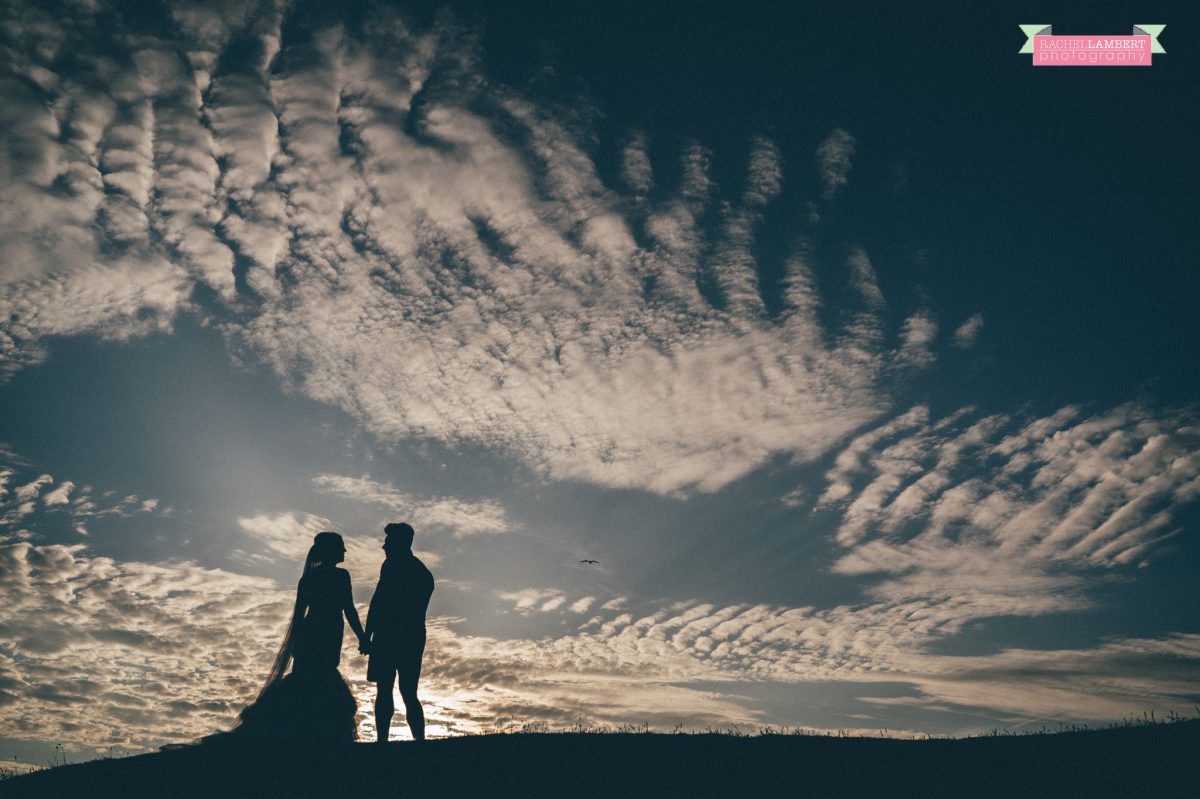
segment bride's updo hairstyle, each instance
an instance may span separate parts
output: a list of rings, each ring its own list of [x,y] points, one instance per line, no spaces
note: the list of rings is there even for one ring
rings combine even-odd
[[[335,532],[326,531],[315,534],[313,543],[308,552],[305,565],[306,572],[318,564],[337,560],[337,558],[345,549],[341,535]]]

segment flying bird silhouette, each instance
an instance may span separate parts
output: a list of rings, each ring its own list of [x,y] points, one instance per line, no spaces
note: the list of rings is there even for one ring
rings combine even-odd
[[[583,559],[579,561],[580,564],[591,565],[598,565],[599,561],[591,559]]]

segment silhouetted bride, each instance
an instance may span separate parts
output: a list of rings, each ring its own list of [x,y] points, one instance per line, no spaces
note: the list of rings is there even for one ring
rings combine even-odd
[[[336,565],[344,561],[345,547],[342,537],[336,532],[319,532],[307,554],[290,624],[264,687],[255,702],[243,710],[237,734],[333,742],[354,740],[356,701],[338,670],[343,634],[343,615],[359,640],[360,652],[366,648],[363,630],[353,601],[350,575]]]

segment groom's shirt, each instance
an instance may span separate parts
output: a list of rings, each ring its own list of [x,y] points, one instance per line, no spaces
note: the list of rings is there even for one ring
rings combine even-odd
[[[417,557],[410,553],[399,557],[387,558],[382,565],[378,585],[370,603],[367,620],[367,629],[380,638],[406,637],[424,632],[426,611],[434,588],[434,581],[431,573]]]

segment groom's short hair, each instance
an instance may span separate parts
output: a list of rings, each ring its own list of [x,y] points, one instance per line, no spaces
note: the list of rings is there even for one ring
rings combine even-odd
[[[390,523],[385,526],[385,540],[393,538],[401,542],[407,547],[411,547],[414,539],[415,532],[412,526],[407,523]]]

